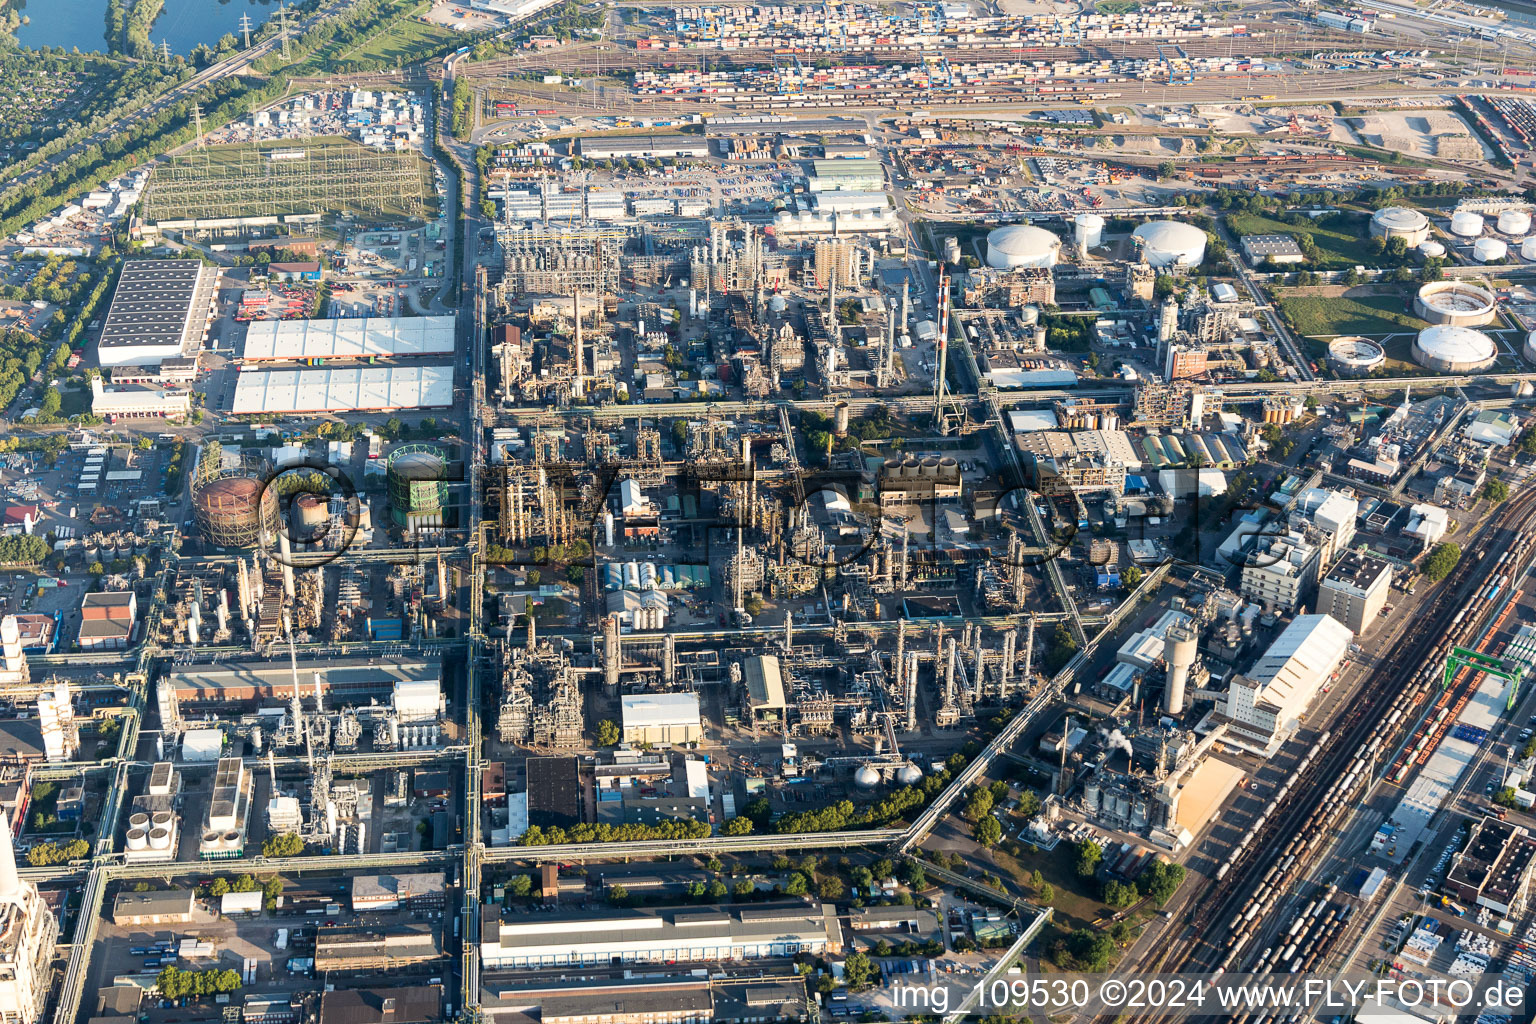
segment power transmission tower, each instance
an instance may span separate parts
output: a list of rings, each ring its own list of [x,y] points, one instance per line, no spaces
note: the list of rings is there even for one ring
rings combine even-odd
[[[195,145],[199,148],[203,148],[203,131],[200,104],[194,103],[192,111],[194,120],[195,140]]]
[[[167,40],[162,40],[158,52],[160,59],[160,63],[167,65],[171,62],[171,55],[169,45]]]
[[[244,42],[244,48],[249,49],[250,45],[250,34],[251,20],[248,14],[242,14],[239,24],[242,30]]]
[[[280,3],[278,14],[279,24],[279,32],[282,43],[282,56],[285,61],[289,59],[289,41],[286,23],[286,11],[284,6]]]

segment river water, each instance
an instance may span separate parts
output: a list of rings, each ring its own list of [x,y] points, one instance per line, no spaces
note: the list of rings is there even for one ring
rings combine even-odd
[[[164,0],[164,8],[150,30],[150,40],[158,47],[163,40],[169,43],[172,52],[184,55],[200,43],[213,44],[227,32],[240,37],[239,20],[242,14],[249,14],[253,29],[277,11],[277,0]],[[77,47],[82,51],[103,51],[107,48],[104,37],[107,0],[26,0],[19,9],[30,21],[19,27],[15,35],[22,46],[37,48],[45,45],[67,49]]]

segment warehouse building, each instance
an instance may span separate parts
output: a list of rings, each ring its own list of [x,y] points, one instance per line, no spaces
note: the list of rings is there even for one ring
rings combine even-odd
[[[148,418],[181,419],[187,416],[191,409],[191,392],[183,389],[169,389],[139,384],[133,384],[106,388],[99,376],[91,379],[92,398],[91,409],[92,414],[105,420]]]
[[[193,917],[195,896],[191,890],[181,889],[141,892],[122,892],[114,900],[112,918],[114,924],[120,926],[158,925],[190,922]]]
[[[581,138],[578,143],[580,155],[588,159],[647,159],[684,157],[701,158],[709,156],[709,144],[703,136],[676,134],[645,135],[601,138]]]
[[[446,882],[445,874],[439,873],[390,874],[358,876],[352,879],[352,907],[355,912],[380,911],[404,909],[440,909],[445,905]]]
[[[616,973],[588,975],[580,979],[534,980],[514,973],[484,980],[479,1008],[490,1024],[524,1024],[532,1019],[549,1024],[715,1024],[800,1021],[808,1019],[810,1005],[803,978],[786,974],[747,978],[731,977],[701,978],[678,974],[639,978]]]
[[[257,661],[228,661],[198,665],[176,665],[167,670],[156,685],[162,718],[174,721],[176,712],[186,705],[215,705],[230,702],[290,701],[293,690],[293,670],[285,663]],[[373,697],[392,698],[399,683],[425,683],[441,685],[441,662],[435,658],[378,660],[362,658],[337,658],[320,661],[301,660],[297,666],[307,697],[313,693],[348,704],[363,704]],[[176,706],[167,709],[167,701],[174,699]]]
[[[624,695],[621,700],[623,735],[624,742],[636,745],[647,744],[651,745],[682,744],[699,742],[703,734],[700,716],[700,702],[696,692]]]
[[[454,404],[454,368],[450,365],[405,365],[389,367],[246,370],[239,375],[231,408],[231,414],[279,415],[390,411],[447,408]]]
[[[86,593],[82,601],[78,642],[81,648],[87,650],[120,649],[127,647],[136,624],[136,595],[131,591]]]
[[[249,324],[242,359],[248,362],[350,359],[354,360],[453,355],[455,347],[455,318],[451,316],[426,316],[422,317],[381,317],[333,319],[259,321]]]
[[[835,191],[876,192],[882,191],[885,186],[884,165],[877,159],[840,159],[820,159],[812,161],[812,172],[808,180],[809,190],[814,193]]]
[[[525,765],[529,824],[541,827],[566,827],[580,823],[582,819],[582,793],[577,759],[573,757],[550,756],[527,758]]]
[[[1309,705],[1342,662],[1354,637],[1348,628],[1327,614],[1297,615],[1247,673],[1233,676],[1225,700],[1202,724],[1202,728],[1224,723],[1228,725],[1227,739],[1235,745],[1268,758],[1294,733]]]
[[[481,942],[482,962],[486,970],[623,963],[743,960],[841,952],[841,929],[836,908],[829,903],[797,903],[709,908],[613,908],[600,913],[562,912],[529,920],[502,920],[496,912],[483,915]]]
[[[1525,906],[1536,859],[1536,841],[1525,827],[1487,815],[1472,826],[1472,834],[1464,846],[1454,856],[1443,887],[1445,893],[1460,902],[1486,908],[1505,917]]]
[[[134,366],[155,366],[169,359],[195,356],[203,344],[214,316],[219,270],[195,260],[132,259],[123,263],[98,343],[98,360],[101,367]]]
[[[1297,241],[1289,235],[1276,234],[1244,236],[1241,240],[1245,255],[1250,263],[1257,266],[1267,261],[1273,264],[1296,264],[1305,262],[1305,257]]]
[[[424,922],[400,922],[391,924],[389,932],[383,933],[357,926],[324,926],[319,929],[315,949],[315,970],[321,974],[332,971],[389,971],[427,964],[446,959],[440,937],[440,925]]]
[[[325,991],[321,997],[319,1020],[325,1024],[435,1024],[444,1020],[442,990],[440,985],[377,987]]]
[[[1316,613],[1329,615],[1349,628],[1357,637],[1365,634],[1380,616],[1389,594],[1393,574],[1391,564],[1375,556],[1349,550],[1335,565],[1320,583],[1315,609]]]

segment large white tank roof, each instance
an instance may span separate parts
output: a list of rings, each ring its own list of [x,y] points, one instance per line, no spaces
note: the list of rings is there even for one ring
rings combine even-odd
[[[1048,266],[1054,263],[1061,244],[1059,237],[1043,228],[1020,224],[1001,227],[991,232],[987,239],[988,264],[997,268]]]
[[[1147,222],[1134,230],[1133,235],[1141,241],[1148,262],[1153,266],[1166,266],[1172,264],[1192,266],[1203,260],[1207,240],[1205,232],[1196,226],[1181,222],[1164,220]]]
[[[1420,332],[1415,345],[1418,354],[1441,367],[1468,367],[1491,362],[1496,354],[1496,346],[1490,337],[1482,332],[1468,327],[1447,324],[1431,326]]]
[[[1422,212],[1407,207],[1386,207],[1372,214],[1372,220],[1378,227],[1396,232],[1411,232],[1428,228],[1428,220]]]

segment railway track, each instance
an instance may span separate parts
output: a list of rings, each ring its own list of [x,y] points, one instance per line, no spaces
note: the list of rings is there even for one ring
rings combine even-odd
[[[1220,972],[1239,969],[1258,952],[1252,947],[1279,901],[1303,875],[1343,818],[1369,790],[1380,758],[1391,755],[1397,736],[1412,726],[1418,707],[1439,683],[1442,662],[1450,647],[1472,635],[1492,606],[1479,583],[1501,572],[1515,573],[1529,555],[1532,525],[1536,522],[1536,491],[1528,491],[1510,502],[1481,533],[1437,595],[1425,629],[1412,631],[1373,672],[1350,709],[1317,741],[1308,762],[1288,784],[1293,792],[1270,803],[1211,886],[1186,910],[1188,926],[1143,967],[1150,972],[1189,970]],[[1305,962],[1318,963],[1328,950],[1313,946]],[[1494,552],[1508,554],[1508,559],[1493,559]]]

